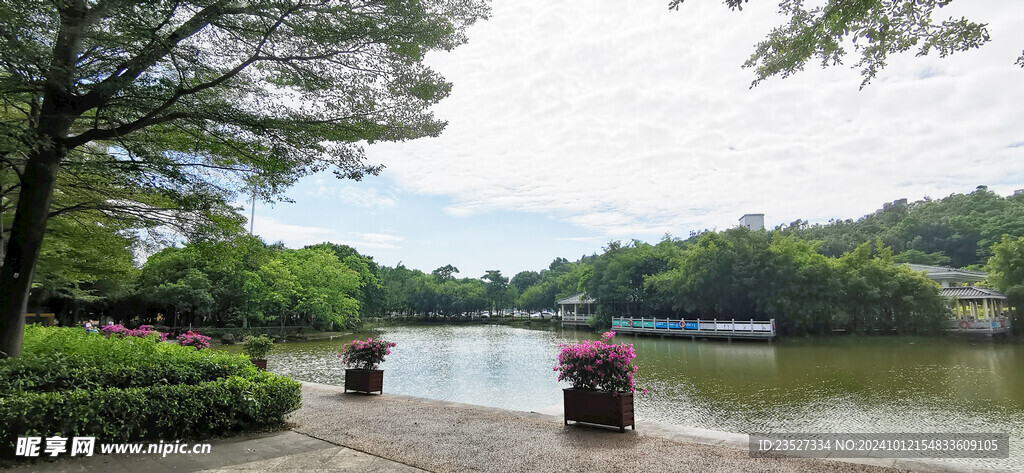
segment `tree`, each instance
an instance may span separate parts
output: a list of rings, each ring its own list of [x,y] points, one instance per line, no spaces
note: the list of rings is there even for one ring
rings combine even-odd
[[[603,254],[598,257],[593,266],[593,273],[586,282],[587,294],[597,300],[599,312],[607,316],[616,315],[635,316],[653,314],[646,302],[645,278],[651,275],[661,273],[667,268],[668,259],[652,245],[635,240],[625,245],[615,241],[609,243]],[[610,317],[606,325],[610,325]]]
[[[1016,322],[1022,321],[1021,312],[1024,308],[1024,237],[1012,237],[1005,234],[1000,241],[991,247],[992,255],[985,268],[989,273],[988,282],[1007,296],[1009,304],[1015,309]]]
[[[516,290],[517,296],[525,292],[529,287],[534,285],[541,281],[541,274],[535,271],[521,271],[512,277],[510,281],[510,287],[512,287]]]
[[[861,68],[862,88],[868,84],[886,64],[888,55],[902,53],[916,48],[916,56],[922,56],[935,52],[944,57],[953,53],[978,48],[991,39],[985,24],[973,22],[965,18],[949,18],[938,23],[932,18],[937,9],[950,4],[953,0],[829,0],[822,5],[808,8],[803,1],[786,0],[779,3],[779,11],[788,21],[772,30],[765,39],[757,44],[752,56],[742,65],[756,70],[752,87],[771,76],[779,75],[784,78],[801,70],[812,59],[820,60],[823,67],[841,64],[850,47],[861,56],[855,66]],[[749,0],[724,0],[730,8],[742,10],[742,5]],[[677,9],[685,0],[670,0],[669,9]],[[1024,68],[1024,53],[1016,62]]]
[[[379,267],[372,257],[362,255],[350,246],[332,243],[322,243],[317,245],[308,246],[305,248],[324,248],[334,253],[338,259],[348,267],[358,273],[360,277],[360,290],[357,298],[360,307],[359,311],[361,316],[379,316],[383,314],[386,298],[384,287],[381,283],[379,275]]]
[[[359,302],[354,296],[358,295],[360,284],[360,275],[340,261],[330,249],[319,247],[282,251],[277,256],[294,279],[291,309],[280,321],[283,326],[290,321],[306,323],[315,323],[323,328],[333,324],[346,328],[358,325],[358,316]]]
[[[459,273],[459,269],[450,264],[437,268],[431,274],[443,281],[455,279],[453,275]]]
[[[511,302],[508,296],[509,279],[501,275],[500,270],[488,270],[486,274],[482,277],[486,286],[486,299],[490,302],[489,309],[493,314],[493,310],[505,308],[507,303]]]
[[[479,1],[451,2],[435,0],[357,3],[302,0],[262,0],[241,3],[222,0],[3,1],[0,5],[0,95],[20,112],[17,120],[0,123],[0,158],[17,172],[21,186],[0,275],[0,357],[20,354],[26,302],[51,210],[55,185],[76,152],[92,146],[112,150],[104,166],[137,179],[152,179],[158,187],[166,175],[194,184],[181,192],[246,189],[268,200],[305,174],[331,168],[339,176],[357,179],[381,168],[366,163],[356,143],[398,140],[437,135],[445,125],[427,110],[450,92],[450,85],[421,62],[427,51],[451,49],[465,41],[464,28],[487,15],[487,6]]]

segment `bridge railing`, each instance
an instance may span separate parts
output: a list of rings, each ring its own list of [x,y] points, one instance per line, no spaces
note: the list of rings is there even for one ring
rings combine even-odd
[[[968,332],[996,332],[1009,331],[1011,327],[1011,321],[1008,317],[1002,316],[993,318],[977,320],[978,319],[950,319],[947,323],[947,330],[951,331]]]
[[[628,331],[655,331],[662,330],[681,333],[691,332],[696,333],[719,332],[724,333],[745,333],[774,336],[776,332],[775,319],[763,320],[750,319],[746,320],[730,319],[684,319],[654,318],[617,318],[612,318],[612,329],[618,328]]]

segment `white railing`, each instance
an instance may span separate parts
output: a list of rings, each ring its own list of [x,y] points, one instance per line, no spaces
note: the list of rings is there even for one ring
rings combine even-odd
[[[710,319],[680,319],[658,318],[635,318],[617,317],[612,319],[612,330],[619,329],[626,331],[653,332],[663,332],[703,334],[712,333],[763,336],[774,336],[776,332],[775,319],[764,320]]]
[[[979,320],[975,319],[952,319],[948,321],[947,329],[952,331],[973,332],[1002,332],[1009,331],[1011,327],[1011,320],[1007,317],[1003,316],[999,317]]]

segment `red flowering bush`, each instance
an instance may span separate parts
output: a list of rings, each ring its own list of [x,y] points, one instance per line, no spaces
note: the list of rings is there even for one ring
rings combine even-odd
[[[354,365],[356,369],[376,369],[377,365],[383,362],[386,355],[391,354],[391,348],[396,346],[396,343],[386,341],[382,339],[375,339],[371,337],[366,340],[355,340],[343,346],[343,351],[338,356],[346,366],[350,367]]]
[[[194,347],[198,350],[209,348],[211,337],[203,335],[198,332],[189,331],[184,334],[179,335],[177,339],[180,345],[185,346],[190,346]]]
[[[635,389],[634,374],[638,368],[630,362],[636,357],[633,344],[615,344],[607,343],[615,336],[614,332],[610,331],[603,334],[601,340],[591,341],[583,341],[573,344],[561,345],[562,350],[558,358],[559,364],[553,369],[559,372],[558,381],[569,381],[574,388],[606,392],[634,393]]]

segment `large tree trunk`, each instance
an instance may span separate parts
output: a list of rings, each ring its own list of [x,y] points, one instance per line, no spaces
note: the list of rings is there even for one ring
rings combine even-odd
[[[75,117],[81,113],[72,93],[75,61],[81,46],[82,35],[87,25],[88,8],[85,0],[70,0],[61,4],[61,25],[55,39],[52,62],[47,72],[38,119],[33,124],[37,132],[23,172],[18,200],[3,266],[0,270],[0,358],[15,357],[21,353],[25,316],[34,268],[38,259],[45,232],[58,171],[68,152],[65,142]]]
[[[59,141],[37,151],[26,164],[19,196],[3,266],[0,270],[0,358],[15,357],[21,353],[25,316],[34,269],[40,253],[60,161],[66,152]]]

